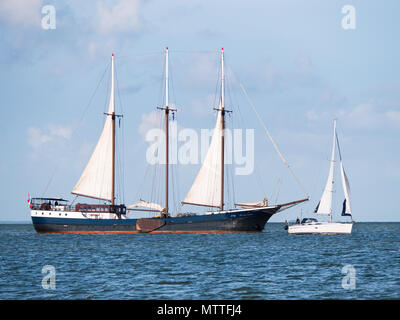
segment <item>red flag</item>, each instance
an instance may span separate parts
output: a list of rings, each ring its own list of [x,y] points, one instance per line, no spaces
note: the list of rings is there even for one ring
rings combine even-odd
[[[30,203],[31,197],[30,199],[30,194],[28,192],[28,198],[27,202]]]

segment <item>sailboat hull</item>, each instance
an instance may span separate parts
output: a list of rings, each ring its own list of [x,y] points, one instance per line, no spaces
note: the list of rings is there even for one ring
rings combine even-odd
[[[279,206],[242,210],[234,210],[222,212],[217,212],[213,214],[192,215],[179,217],[159,218],[151,218],[163,220],[163,224],[158,228],[148,232],[153,233],[222,233],[245,232],[261,232],[272,215],[279,211]],[[137,224],[138,219],[100,219],[68,217],[51,216],[51,212],[36,212],[31,214],[33,225],[35,229],[38,233],[138,233]]]
[[[318,223],[297,224],[288,226],[288,233],[291,234],[347,234],[351,234],[353,223],[344,223],[316,222]]]

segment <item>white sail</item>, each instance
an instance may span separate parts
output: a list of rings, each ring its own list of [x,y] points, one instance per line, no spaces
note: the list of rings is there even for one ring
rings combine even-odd
[[[336,133],[336,139],[339,153],[340,161],[340,167],[342,182],[343,190],[345,198],[344,202],[343,203],[342,216],[351,216],[351,201],[350,199],[351,195],[349,182],[343,166],[342,157],[339,142],[339,140]]]
[[[344,209],[342,213],[349,214],[351,213],[351,202],[350,197],[351,195],[349,182],[346,174],[344,169],[342,161],[341,160],[340,166],[341,164],[341,172],[343,189],[345,197],[345,205]]]
[[[160,205],[155,203],[148,202],[144,200],[141,200],[141,201],[130,205],[126,208],[131,209],[133,209],[139,207],[141,207],[156,210],[162,212],[167,210]]]
[[[214,207],[220,207],[221,203],[221,157],[222,135],[222,122],[221,111],[218,111],[218,115],[210,146],[207,153],[202,166],[188,194],[182,203],[200,205]]]
[[[91,157],[79,180],[73,189],[72,194],[85,196],[108,201],[112,201],[113,175],[113,168],[112,164],[113,160],[113,136],[112,115],[115,111],[114,100],[114,57],[112,54],[111,73],[111,89],[109,106],[104,127],[97,144]]]
[[[236,204],[234,205],[239,206],[244,209],[258,208],[262,207],[266,207],[268,206],[268,202],[267,198],[262,199],[264,200],[252,202],[247,202]]]
[[[315,211],[318,214],[326,214],[331,215],[332,213],[332,197],[334,189],[334,161],[335,157],[336,135],[336,119],[334,122],[334,128],[333,143],[331,157],[329,173],[325,188],[322,195],[321,199]]]

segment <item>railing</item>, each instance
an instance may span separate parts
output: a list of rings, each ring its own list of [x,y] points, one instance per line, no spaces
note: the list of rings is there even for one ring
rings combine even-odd
[[[33,210],[52,211],[76,211],[76,210],[75,206],[65,205],[52,205],[47,203],[37,204],[31,203],[29,207]]]
[[[77,204],[73,206],[69,205],[61,205],[49,202],[42,202],[36,203],[32,202],[29,207],[33,210],[52,211],[56,211],[67,212],[65,211],[74,212],[97,213],[107,213],[126,214],[126,207],[123,205],[101,205]]]

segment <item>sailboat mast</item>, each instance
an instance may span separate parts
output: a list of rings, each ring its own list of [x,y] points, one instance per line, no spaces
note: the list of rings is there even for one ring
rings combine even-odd
[[[220,109],[221,115],[221,122],[222,120],[221,127],[221,180],[221,197],[220,210],[222,211],[224,207],[224,142],[225,120],[225,109],[224,105],[225,97],[225,86],[224,65],[224,52],[222,47],[221,52],[221,111]]]
[[[169,170],[168,172],[169,166],[169,105],[169,100],[168,102],[169,96],[169,92],[168,61],[168,47],[166,47],[166,76],[165,80],[166,96],[165,117],[165,121],[166,143],[166,185],[165,190],[166,188],[165,203],[166,213],[168,213],[169,205]]]
[[[112,118],[112,190],[111,194],[112,198],[111,199],[112,205],[114,205],[115,199],[115,108],[113,108],[111,116]],[[115,106],[114,95],[114,54],[112,53],[111,74],[112,74],[111,85],[111,97],[113,105]]]
[[[334,190],[334,166],[335,156],[336,138],[336,118],[334,121],[334,126],[333,143],[332,154],[331,158],[332,176],[332,187],[331,191],[333,194]],[[331,223],[332,221],[332,212],[333,214],[332,201],[331,203],[330,221]]]
[[[166,57],[165,55],[166,60],[165,69],[166,67],[165,74],[166,72],[165,82],[166,96],[165,107],[157,107],[157,109],[164,110],[165,114],[165,125],[166,147],[166,164],[165,171],[166,175],[165,180],[165,206],[166,212],[168,215],[169,205],[169,150],[169,114],[170,112],[174,113],[177,109],[169,107],[169,79],[168,72],[169,74],[168,67],[168,47],[166,47]]]

